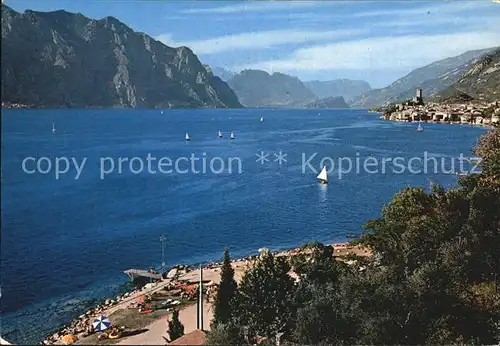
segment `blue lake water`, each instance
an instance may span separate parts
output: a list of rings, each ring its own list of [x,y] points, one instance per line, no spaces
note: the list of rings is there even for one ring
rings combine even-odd
[[[378,116],[361,110],[166,110],[163,114],[155,110],[2,110],[2,149],[1,334],[8,340],[18,342],[37,342],[59,325],[84,312],[95,299],[117,294],[126,280],[123,270],[161,265],[161,234],[168,238],[165,258],[168,265],[218,260],[224,247],[228,247],[234,257],[255,253],[260,246],[276,249],[293,247],[312,240],[327,242],[345,241],[348,233],[361,234],[364,222],[379,215],[382,207],[397,191],[406,186],[429,186],[429,181],[451,187],[457,180],[454,174],[435,173],[432,163],[427,174],[399,173],[389,162],[382,174],[382,158],[399,156],[406,161],[412,157],[435,156],[449,165],[453,157],[473,155],[470,150],[484,130],[463,125],[425,124],[425,132],[416,132],[416,124],[396,123],[379,120]],[[73,165],[56,180],[54,166],[56,157],[73,158],[79,164],[87,158],[79,177]],[[25,170],[33,171],[37,166],[33,160],[45,157],[51,160],[51,170],[45,174],[24,172],[22,162],[29,156]],[[335,164],[329,175],[329,184],[323,187],[315,180],[323,162],[329,170],[331,161]],[[371,173],[364,171],[363,164],[369,155],[374,158],[368,168]],[[348,157],[353,165],[352,172],[339,175],[348,168]],[[47,161],[39,161],[42,171],[48,170]],[[159,171],[158,160],[163,157],[163,173]],[[109,174],[101,175],[101,160]],[[147,154],[156,159],[147,167]],[[266,156],[262,163],[256,161],[261,152]],[[193,169],[188,157],[198,158]],[[190,143],[184,140],[185,131],[192,137]],[[228,139],[231,131],[235,133],[235,141]],[[176,159],[179,169],[188,173],[175,172]],[[221,140],[217,136],[218,129],[225,135]],[[339,158],[343,158],[342,169],[338,168]],[[60,170],[64,170],[65,162],[59,161]],[[124,158],[119,172],[119,158]],[[356,173],[356,159],[361,163]],[[146,166],[139,174],[141,162]],[[309,159],[311,166],[301,164]],[[57,131],[51,132],[53,121]],[[203,158],[207,171],[203,174]],[[281,152],[283,161],[276,157]]]

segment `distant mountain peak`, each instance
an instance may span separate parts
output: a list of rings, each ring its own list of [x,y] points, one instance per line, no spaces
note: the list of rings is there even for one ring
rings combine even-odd
[[[317,100],[309,103],[305,105],[305,108],[316,108],[323,109],[344,108],[349,108],[349,107],[342,96],[339,96],[335,97],[329,97]]]
[[[222,80],[226,82],[233,77],[236,73],[222,67],[212,67],[211,69],[214,75],[219,77]]]
[[[361,80],[352,80],[343,78],[345,79],[338,79],[327,81],[322,81],[316,80],[305,82],[304,83],[318,98],[322,99],[322,98],[342,96],[345,100],[351,100],[360,95],[370,90],[371,90],[371,86],[365,81]]]
[[[235,75],[228,81],[229,86],[234,90],[240,101],[243,105],[251,107],[293,107],[302,106],[316,99],[315,95],[296,77],[287,75],[279,72],[274,72],[271,76],[268,72],[260,70],[246,69]]]

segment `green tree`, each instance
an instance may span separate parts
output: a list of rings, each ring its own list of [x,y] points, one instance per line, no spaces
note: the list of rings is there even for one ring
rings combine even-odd
[[[182,323],[180,322],[179,317],[179,312],[178,310],[174,310],[172,315],[172,319],[168,322],[170,342],[175,340],[184,335],[184,327]]]
[[[237,284],[234,278],[234,270],[232,267],[228,249],[225,249],[223,256],[223,264],[221,270],[221,279],[218,291],[216,296],[214,308],[214,318],[213,323],[216,324],[222,323],[224,324],[229,322],[231,318],[231,303],[236,292],[237,288]]]
[[[487,187],[496,191],[500,191],[500,128],[496,128],[495,130],[491,130],[481,137],[478,144],[474,149],[474,153],[479,156],[482,160],[480,165],[481,173],[479,176],[479,183]]]
[[[290,267],[283,257],[275,257],[268,251],[264,251],[257,260],[253,268],[246,272],[239,286],[235,301],[235,320],[238,325],[248,327],[252,332],[261,336],[274,337],[277,332],[286,329],[291,320],[294,312],[293,303],[293,299],[295,287],[294,281],[288,274]]]
[[[332,344],[338,344],[337,333],[338,329],[341,325],[338,320],[337,307],[335,296],[335,286],[331,285],[321,285],[316,283],[307,285],[307,295],[309,299],[303,302],[302,306],[298,307],[294,331],[293,332],[293,339],[300,344],[317,344],[321,342],[326,342]],[[306,289],[303,285],[301,289],[303,295]]]
[[[233,324],[229,323],[227,324],[219,323],[214,325],[210,332],[208,332],[207,337],[207,345],[239,345],[246,344],[243,334],[239,327],[237,327]]]
[[[369,230],[358,242],[370,246],[374,253],[373,259],[364,259],[362,271],[358,266],[346,266],[334,261],[330,248],[317,243],[303,248],[305,254],[292,259],[293,268],[300,278],[300,284],[295,288],[288,275],[289,265],[284,261],[264,252],[254,269],[246,274],[236,296],[234,320],[240,326],[247,326],[260,335],[271,338],[283,327],[292,331],[291,340],[305,344],[497,344],[500,340],[500,302],[497,282],[500,265],[500,169],[500,129],[482,136],[474,152],[482,158],[481,173],[460,178],[457,186],[447,190],[439,186],[432,187],[430,193],[421,188],[407,188],[402,190],[384,207],[380,218],[368,221],[365,226]]]
[[[333,248],[320,243],[314,242],[305,249],[304,253],[292,257],[291,263],[295,273],[299,274],[301,283],[305,282],[309,283],[322,284],[329,282],[335,282],[340,274],[342,264],[335,260],[333,253]]]

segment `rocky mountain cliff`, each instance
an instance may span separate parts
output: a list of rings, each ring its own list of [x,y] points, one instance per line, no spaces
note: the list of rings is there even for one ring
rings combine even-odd
[[[318,80],[304,82],[304,85],[310,89],[317,97],[321,99],[324,98],[342,96],[346,100],[351,100],[371,90],[371,86],[365,81],[361,80],[339,79],[328,81],[316,81]]]
[[[271,75],[264,71],[256,70],[244,70],[230,79],[227,83],[234,91],[238,97],[239,101],[245,106],[252,107],[293,107],[302,106],[316,99],[315,95],[296,77],[280,73],[274,73]]]
[[[469,101],[480,101],[488,102],[500,100],[500,47],[493,51],[484,55],[469,66],[468,70],[450,87],[444,91],[436,95],[434,100],[438,102],[445,102],[447,103]]]
[[[194,107],[241,107],[236,95],[220,78],[216,77],[202,65],[195,54],[187,47],[171,48],[143,33],[136,32],[113,17],[94,20],[81,15],[64,11],[44,12],[26,11],[20,14],[2,3],[2,75],[1,96],[3,102],[27,104],[43,107]]]
[[[480,50],[468,51],[460,55],[435,62],[413,71],[404,77],[396,81],[387,87],[380,89],[374,89],[358,97],[350,103],[350,107],[368,108],[382,106],[391,103],[395,103],[409,99],[415,95],[415,89],[418,87],[422,88],[424,100],[447,88],[460,78],[461,75],[466,71],[473,61],[488,52],[492,50],[492,48]]]
[[[320,99],[309,103],[305,105],[305,108],[320,108],[324,109],[341,108],[349,108],[349,107],[342,96],[339,96],[335,97],[329,97]]]

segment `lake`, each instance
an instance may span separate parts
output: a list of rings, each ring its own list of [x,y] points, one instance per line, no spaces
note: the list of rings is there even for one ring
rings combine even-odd
[[[465,125],[424,124],[424,132],[416,132],[416,124],[398,123],[379,120],[378,115],[362,110],[301,110],[244,109],[240,110],[164,110],[92,110],[2,110],[2,217],[1,290],[2,336],[11,342],[36,343],[59,325],[84,312],[97,299],[118,294],[128,278],[122,271],[131,268],[159,267],[162,261],[161,235],[166,235],[165,262],[169,265],[219,260],[224,247],[228,247],[233,258],[256,252],[258,248],[280,249],[294,247],[313,240],[324,242],[344,242],[348,233],[361,234],[364,221],[380,216],[380,210],[398,190],[407,186],[429,186],[430,182],[450,186],[456,183],[456,174],[444,172],[460,154],[471,156],[471,149],[484,129]],[[439,159],[436,172],[432,164],[427,173],[420,171],[418,157]],[[319,185],[316,178],[323,165],[329,170],[329,185]],[[188,143],[184,139],[186,131],[192,139]],[[229,140],[231,130],[236,138]],[[220,129],[224,138],[216,136]],[[57,132],[52,133],[53,122]]]

